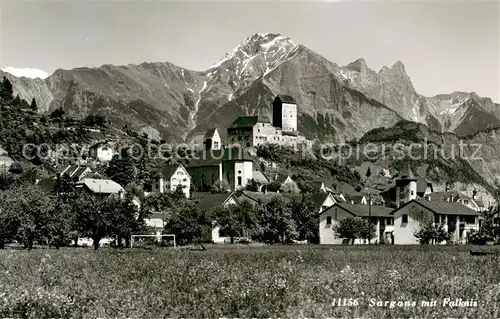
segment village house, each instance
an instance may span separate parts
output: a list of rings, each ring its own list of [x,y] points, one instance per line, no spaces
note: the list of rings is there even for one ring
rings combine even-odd
[[[191,179],[190,175],[186,169],[182,164],[178,164],[174,165],[166,165],[161,168],[159,176],[154,181],[152,187],[152,191],[155,192],[162,193],[170,191],[170,192],[174,192],[179,185],[181,186],[186,198],[190,198]]]
[[[230,190],[241,189],[245,188],[247,184],[249,184],[253,177],[253,160],[247,150],[237,147],[231,148],[223,148],[219,150],[214,150],[197,152],[185,167],[190,174],[192,183],[197,191],[209,191],[215,183],[224,181],[228,183]]]
[[[123,199],[125,191],[122,186],[115,182],[111,180],[107,179],[100,179],[84,178],[75,184],[77,189],[82,189],[100,197],[118,196]]]
[[[255,169],[252,173],[252,180],[256,182],[258,186],[258,190],[261,191],[263,190],[265,186],[269,184],[269,180],[261,171],[257,171]]]
[[[300,191],[299,187],[296,181],[294,181],[290,175],[286,174],[274,174],[269,178],[269,182],[273,184],[277,185],[280,187],[280,191],[282,189],[288,189],[293,190]]]
[[[213,128],[209,130],[205,134],[204,138],[204,142],[203,142],[205,150],[220,150],[222,147],[222,140],[217,128]]]
[[[69,165],[65,167],[57,174],[59,175],[52,178],[56,180],[58,176],[61,177],[65,175],[69,176],[69,177],[75,181],[79,181],[85,177],[90,175],[93,173],[91,169],[88,166],[84,165]]]
[[[111,161],[113,157],[116,153],[114,149],[112,144],[108,142],[100,142],[90,146],[89,151],[89,157],[95,160],[102,162],[107,162]]]
[[[228,207],[231,205],[235,205],[240,204],[238,200],[233,191],[232,193],[195,193],[192,198],[197,201],[198,207],[203,211],[208,212],[212,211],[221,207]],[[213,243],[220,244],[229,242],[229,238],[222,233],[219,226],[213,221],[213,225],[211,237]]]
[[[364,239],[356,239],[353,244],[382,243],[392,244],[393,219],[390,208],[383,206],[375,205],[373,206],[361,204],[335,203],[335,204],[323,210],[318,214],[319,220],[319,232],[320,244],[324,245],[343,244],[348,243],[348,239],[339,237],[334,230],[334,226],[343,219],[355,217],[359,217],[369,219],[375,227],[375,236],[368,241]]]
[[[308,146],[313,144],[302,135],[300,135],[297,129],[297,104],[291,96],[279,94],[272,102],[273,106],[272,123],[267,119],[256,116],[246,116],[238,117],[230,126],[227,130],[227,137],[229,145],[237,144],[243,147],[255,147],[264,144],[275,144],[284,145],[296,148]]]
[[[8,152],[5,150],[0,146],[0,174],[3,174],[7,173],[14,162],[8,155]]]
[[[433,186],[431,182],[422,177],[417,177],[417,195],[421,198],[423,198],[428,195],[432,193],[433,193]]]
[[[412,199],[392,212],[391,213],[394,217],[394,244],[407,245],[419,243],[414,234],[429,221],[434,221],[436,225],[443,223],[445,231],[453,233],[451,241],[458,243],[465,243],[467,236],[470,232],[479,230],[479,221],[480,213],[458,202],[448,202],[440,200],[434,201],[423,199]]]

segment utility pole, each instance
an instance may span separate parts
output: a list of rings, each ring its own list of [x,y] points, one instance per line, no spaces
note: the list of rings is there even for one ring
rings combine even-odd
[[[372,225],[371,216],[371,207],[372,203],[371,192],[369,194],[369,218],[370,232],[371,230]],[[371,244],[371,233],[370,233],[368,241],[369,241],[369,244]]]

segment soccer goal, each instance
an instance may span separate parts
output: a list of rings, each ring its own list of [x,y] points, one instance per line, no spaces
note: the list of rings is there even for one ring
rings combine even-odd
[[[160,234],[156,235],[131,235],[130,246],[130,248],[133,248],[136,241],[143,241],[143,239],[149,239],[153,238],[154,241],[162,243],[164,237],[172,237],[173,239],[173,247],[176,248],[176,236],[173,234],[164,234],[158,235]]]

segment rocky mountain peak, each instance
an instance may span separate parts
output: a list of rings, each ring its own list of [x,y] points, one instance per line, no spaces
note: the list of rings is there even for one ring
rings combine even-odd
[[[266,61],[267,66],[273,62],[279,60],[298,48],[299,46],[288,37],[286,37],[278,33],[257,33],[248,37],[243,41],[233,50],[225,54],[223,58],[217,63],[210,67],[209,71],[216,69],[226,63],[234,61],[242,63],[246,61],[248,63],[251,59],[262,58]]]
[[[354,71],[361,72],[362,72],[369,68],[368,67],[366,62],[365,59],[361,58],[358,59],[352,62],[347,65],[347,68]]]

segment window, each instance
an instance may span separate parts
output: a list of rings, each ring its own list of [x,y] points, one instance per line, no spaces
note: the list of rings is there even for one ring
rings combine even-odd
[[[260,133],[260,129],[256,130]]]
[[[467,224],[474,224],[476,223],[476,219],[475,216],[462,216],[460,219],[464,221],[466,225]]]
[[[242,177],[240,176],[238,176],[238,186],[241,186],[242,184]]]
[[[436,223],[440,223],[441,222],[440,219],[440,215],[439,214],[435,214],[434,222]]]
[[[177,174],[178,175],[184,175],[182,171],[178,171]]]
[[[407,214],[403,214],[401,219],[402,219],[401,223],[404,224],[408,223],[408,216]]]
[[[187,178],[183,178],[183,181],[186,182],[187,180]]]
[[[400,187],[399,191],[401,192],[399,193],[404,193],[404,187]]]
[[[413,196],[414,195],[414,191],[412,189],[411,191],[411,195]]]
[[[328,216],[327,219],[326,223],[327,225],[331,225],[332,223],[332,217]]]
[[[214,144],[214,148],[218,148],[219,146],[219,142],[215,141]]]
[[[387,218],[386,221],[386,225],[390,226],[393,225],[393,218]]]
[[[238,174],[241,174],[241,170],[238,170]]]
[[[464,205],[468,205],[469,201],[468,200],[464,200],[463,203]]]

